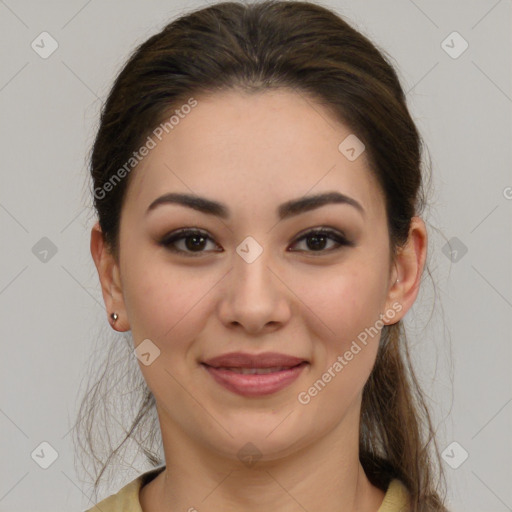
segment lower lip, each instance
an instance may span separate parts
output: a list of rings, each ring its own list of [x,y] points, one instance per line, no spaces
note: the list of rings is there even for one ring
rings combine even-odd
[[[216,381],[227,389],[242,396],[251,397],[255,397],[269,395],[278,391],[286,387],[296,380],[308,363],[304,362],[299,365],[288,369],[271,373],[261,374],[243,374],[224,369],[216,368],[203,364],[203,365],[209,373]]]

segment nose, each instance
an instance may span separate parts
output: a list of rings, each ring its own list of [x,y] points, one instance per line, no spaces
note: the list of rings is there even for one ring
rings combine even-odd
[[[289,321],[291,310],[289,298],[291,294],[277,266],[273,262],[270,252],[265,249],[254,260],[245,257],[242,251],[233,255],[233,267],[225,281],[219,311],[221,319],[228,329],[232,329],[237,326],[248,333],[255,334],[265,331],[278,329]]]

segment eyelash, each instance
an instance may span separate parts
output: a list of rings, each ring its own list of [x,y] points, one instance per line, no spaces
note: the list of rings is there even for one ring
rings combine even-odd
[[[185,228],[167,235],[159,243],[170,251],[175,253],[179,253],[188,256],[197,257],[209,251],[192,251],[177,249],[172,245],[177,242],[195,236],[203,237],[210,241],[214,241],[207,233],[196,229]],[[344,246],[354,246],[354,243],[349,241],[341,234],[334,230],[322,228],[313,229],[305,233],[295,240],[294,244],[298,243],[314,235],[326,237],[340,245],[332,249],[324,249],[316,251],[309,250],[297,251],[299,252],[316,253],[320,254],[329,253],[342,248]],[[217,253],[222,251],[213,251]]]

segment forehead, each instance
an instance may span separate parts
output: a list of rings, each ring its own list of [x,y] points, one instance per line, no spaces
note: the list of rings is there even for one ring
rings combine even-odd
[[[285,89],[250,94],[236,91],[223,92],[195,98],[197,105],[186,114],[181,113],[178,124],[168,125],[159,138],[152,136],[156,145],[134,170],[126,203],[136,203],[141,208],[147,207],[157,196],[173,191],[193,193],[234,205],[238,204],[254,207],[281,203],[289,199],[330,190],[338,190],[362,203],[370,216],[382,216],[384,206],[382,192],[369,169],[366,152],[351,162],[339,149],[340,143],[352,133],[349,127],[337,120],[328,109],[305,95]]]

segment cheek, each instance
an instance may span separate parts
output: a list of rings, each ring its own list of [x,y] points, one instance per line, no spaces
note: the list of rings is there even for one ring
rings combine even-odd
[[[381,304],[377,297],[376,289],[379,282],[367,274],[362,275],[355,273],[326,281],[323,291],[317,290],[309,295],[308,304],[321,318],[322,322],[326,327],[316,331],[313,372],[308,382],[309,388],[302,390],[318,410],[319,414],[324,414],[326,408],[332,408],[333,403],[337,403],[334,415],[329,421],[339,420],[362,391],[373,367],[378,349],[381,331],[376,326],[376,322],[379,318]]]
[[[322,325],[315,333],[315,357],[316,369],[310,380],[319,392],[325,386],[320,402],[325,403],[334,400],[347,406],[362,389],[369,376],[375,361],[381,333],[380,313],[382,312],[382,274],[374,266],[354,264],[349,271],[348,266],[318,280],[315,286],[304,281],[303,293],[308,289],[306,304],[315,314],[309,313],[310,323],[309,330],[313,330],[312,325]],[[317,317],[322,321],[317,323]]]
[[[305,302],[324,324],[329,338],[336,344],[342,343],[355,336],[366,327],[374,324],[380,313],[383,301],[382,290],[382,280],[377,271],[368,272],[368,267],[353,266],[350,270],[346,269],[330,272],[319,279],[303,281],[302,294],[305,298]]]
[[[124,297],[133,337],[136,343],[147,338],[154,340],[163,351],[171,342],[173,350],[179,349],[180,341],[192,340],[200,331],[207,316],[205,308],[209,302],[204,297],[216,281],[213,276],[199,273],[197,269],[186,269],[153,259],[149,265],[150,258],[144,258],[142,253],[134,253],[133,257],[126,261],[125,272],[123,280]]]

